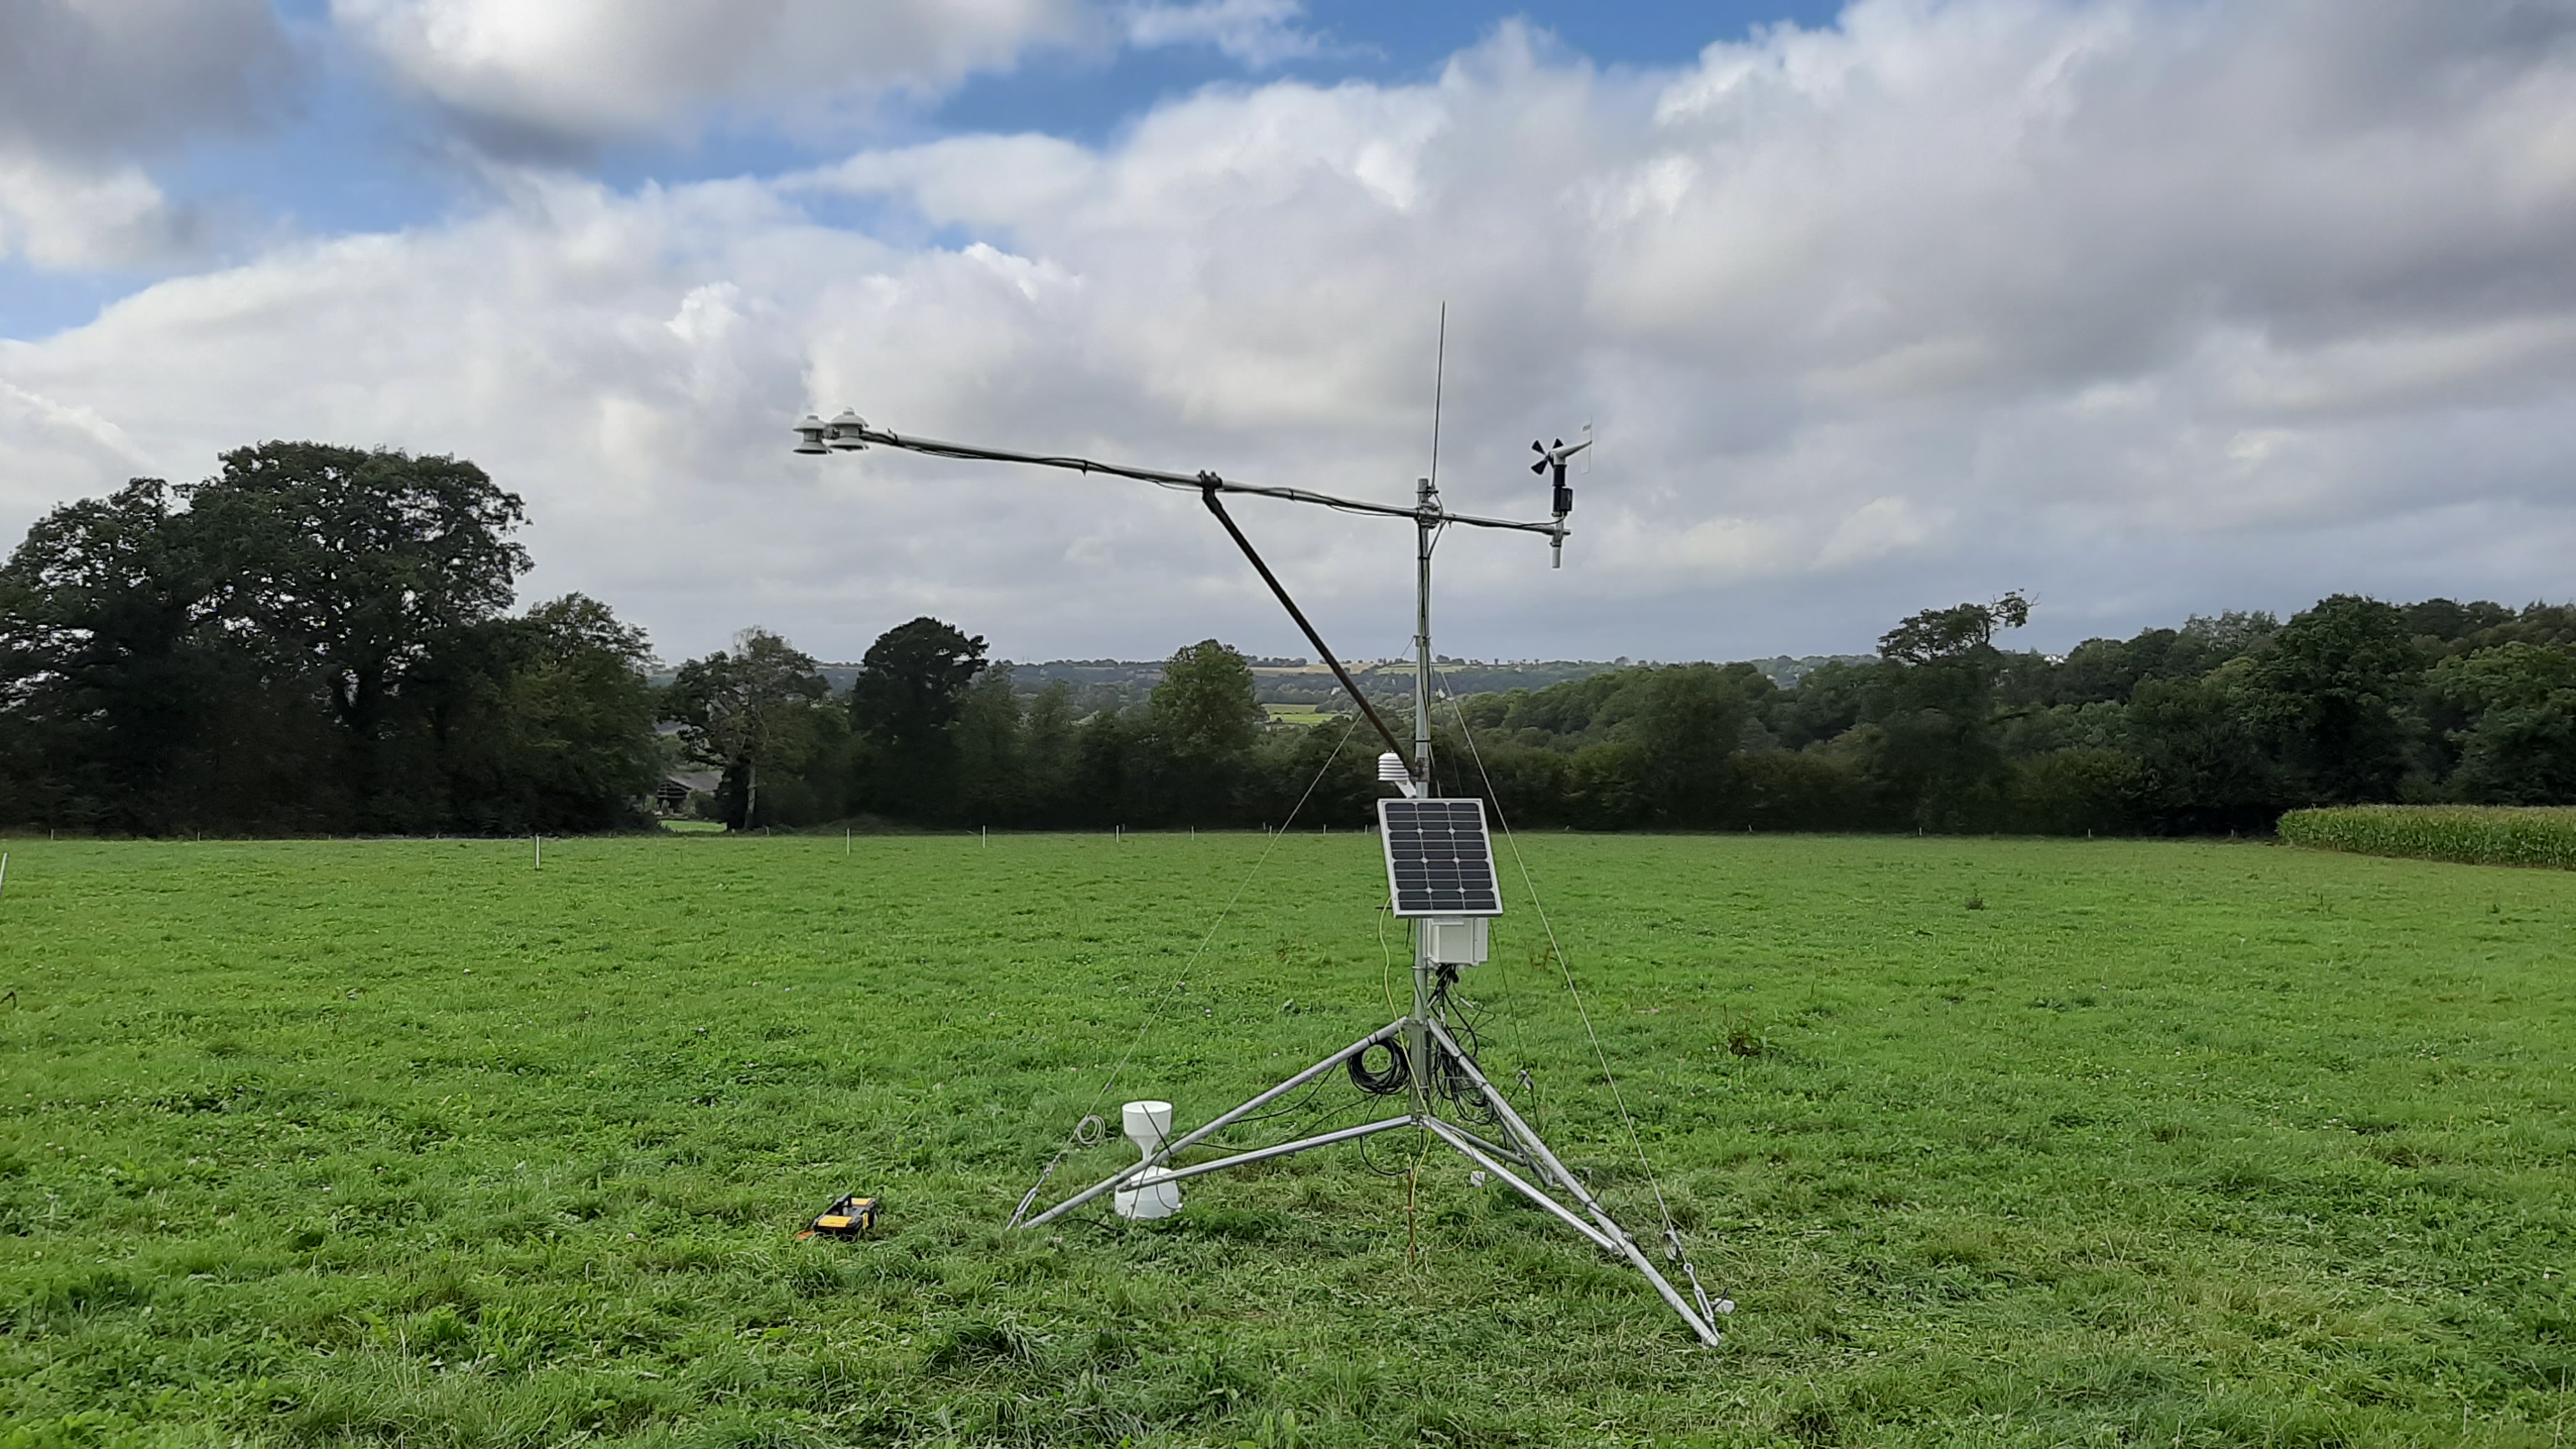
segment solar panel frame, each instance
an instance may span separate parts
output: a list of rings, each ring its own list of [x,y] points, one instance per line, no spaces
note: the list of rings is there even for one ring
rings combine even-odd
[[[1378,802],[1380,832],[1394,914],[1400,917],[1500,916],[1504,912],[1482,799],[1383,798]]]

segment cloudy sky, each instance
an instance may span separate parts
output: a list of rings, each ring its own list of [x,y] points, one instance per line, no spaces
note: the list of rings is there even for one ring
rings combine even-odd
[[[1191,498],[1148,488],[893,455],[795,458],[786,425],[811,406],[907,431],[1401,500],[1429,463],[1438,309],[1450,319],[1440,479],[1455,506],[1539,517],[1528,441],[1598,427],[1563,572],[1534,538],[1453,534],[1443,547],[1440,646],[1455,655],[1693,658],[1859,650],[1910,610],[2026,589],[2040,647],[2236,607],[2290,611],[2327,592],[2566,600],[2576,587],[2576,0],[1743,0],[1690,4],[1163,0],[0,0],[0,534],[134,475],[202,478],[225,446],[300,437],[470,456],[529,501],[533,598],[578,589],[609,600],[677,660],[758,622],[831,659],[924,611],[987,635],[1005,657],[1152,656],[1212,634],[1259,653],[1306,650]],[[1248,500],[1236,512],[1346,654],[1394,654],[1409,630],[1408,528]]]

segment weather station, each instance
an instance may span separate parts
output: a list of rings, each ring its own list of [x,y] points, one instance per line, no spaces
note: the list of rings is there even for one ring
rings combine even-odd
[[[1452,525],[1545,536],[1559,568],[1574,501],[1566,467],[1591,441],[1535,443],[1533,471],[1548,481],[1552,516],[1542,522],[1486,517],[1448,509],[1437,490],[1437,456],[1409,506],[1240,482],[1211,471],[1185,473],[922,438],[879,427],[846,409],[828,420],[810,413],[795,425],[797,453],[817,456],[882,448],[959,460],[1020,465],[1139,481],[1196,493],[1285,609],[1385,745],[1378,778],[1396,792],[1376,804],[1391,911],[1411,924],[1412,1006],[1380,1028],[1175,1138],[1170,1102],[1130,1101],[1120,1123],[1139,1160],[1035,1212],[1054,1164],[1021,1200],[1010,1226],[1040,1228],[1106,1196],[1119,1217],[1148,1221],[1182,1210],[1182,1182],[1250,1164],[1396,1132],[1440,1142],[1599,1250],[1633,1267],[1705,1346],[1721,1342],[1716,1321],[1735,1305],[1704,1290],[1668,1211],[1661,1236],[1662,1256],[1689,1288],[1686,1295],[1490,1080],[1456,1028],[1452,988],[1487,957],[1489,923],[1505,909],[1484,799],[1433,795],[1432,565],[1437,542]],[[1224,507],[1229,495],[1270,499],[1413,523],[1417,541],[1412,740],[1400,740]],[[1266,1117],[1273,1105],[1339,1070],[1366,1094],[1398,1103],[1376,1120],[1201,1160],[1183,1159],[1232,1125]]]

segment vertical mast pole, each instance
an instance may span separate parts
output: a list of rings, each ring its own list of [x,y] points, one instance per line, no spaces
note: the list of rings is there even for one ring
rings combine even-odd
[[[1415,749],[1414,776],[1419,795],[1427,797],[1431,794],[1432,764],[1430,685],[1432,662],[1431,639],[1431,581],[1433,544],[1436,531],[1433,520],[1438,510],[1438,495],[1430,478],[1418,480],[1418,573],[1415,699]]]
[[[1412,770],[1418,799],[1432,794],[1432,761],[1430,695],[1431,652],[1430,629],[1432,554],[1438,498],[1432,479],[1418,480],[1417,500],[1418,580],[1415,650],[1415,758]],[[1414,1001],[1406,1032],[1417,1119],[1428,1120],[1432,1112],[1434,1043],[1427,1024],[1435,1007],[1433,966],[1428,957],[1430,938],[1427,920],[1414,920]]]
[[[1437,474],[1441,403],[1445,385],[1445,301],[1441,308],[1435,371],[1434,425],[1429,475],[1417,481],[1417,624],[1415,637],[1414,738],[1413,774],[1416,798],[1428,798],[1433,792],[1433,761],[1431,737],[1431,613],[1432,557],[1439,511]],[[1413,921],[1414,967],[1414,1005],[1407,1029],[1416,1120],[1429,1123],[1434,1103],[1434,1058],[1437,1048],[1430,1029],[1438,1003],[1435,964],[1429,959],[1430,931],[1428,920]]]

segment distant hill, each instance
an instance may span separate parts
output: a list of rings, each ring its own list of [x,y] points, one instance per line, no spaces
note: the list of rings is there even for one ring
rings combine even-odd
[[[1162,661],[1058,660],[1033,663],[1010,663],[1016,688],[1029,695],[1060,679],[1071,687],[1084,711],[1143,701],[1162,676]],[[1447,690],[1460,696],[1523,689],[1534,690],[1649,661],[1629,660],[1464,661],[1443,656],[1437,664]],[[1266,705],[1333,706],[1343,696],[1327,666],[1304,658],[1252,658],[1257,698]],[[1346,661],[1357,683],[1372,699],[1409,700],[1413,686],[1411,660]],[[1873,656],[1783,656],[1749,662],[1783,688],[1792,687],[1806,672],[1829,662],[1868,662]]]
[[[1878,662],[1876,655],[1783,656],[1747,661],[1771,679],[1774,684],[1783,689],[1794,688],[1806,674],[1826,664],[1860,665]]]
[[[1088,710],[1143,701],[1162,677],[1162,661],[1058,660],[1032,663],[1010,662],[1016,687],[1029,695],[1059,680],[1071,686],[1081,707]],[[1441,666],[1451,690],[1463,694],[1514,688],[1538,688],[1620,667],[1624,661],[1537,661],[1510,664],[1444,659]],[[1251,660],[1258,700],[1267,705],[1330,706],[1342,697],[1339,685],[1325,664],[1301,658],[1257,657]],[[1413,684],[1410,661],[1346,661],[1355,679],[1372,698],[1409,698]]]
[[[1012,670],[1016,691],[1029,696],[1060,680],[1071,688],[1078,714],[1142,702],[1162,677],[1163,660],[1068,659],[1037,662],[996,661]],[[1535,690],[1619,668],[1654,662],[1621,658],[1609,661],[1486,661],[1443,657],[1438,662],[1448,690],[1460,696],[1523,689]],[[1327,666],[1301,657],[1251,657],[1258,700],[1266,705],[1334,707],[1342,695]],[[1411,660],[1347,661],[1355,678],[1372,699],[1409,700],[1412,688]],[[1874,656],[1781,656],[1749,662],[1782,688],[1793,687],[1804,674],[1826,663],[1868,663]],[[846,693],[861,667],[855,662],[829,662],[817,666],[835,694]],[[668,685],[673,672],[663,669],[652,676],[655,685]]]

